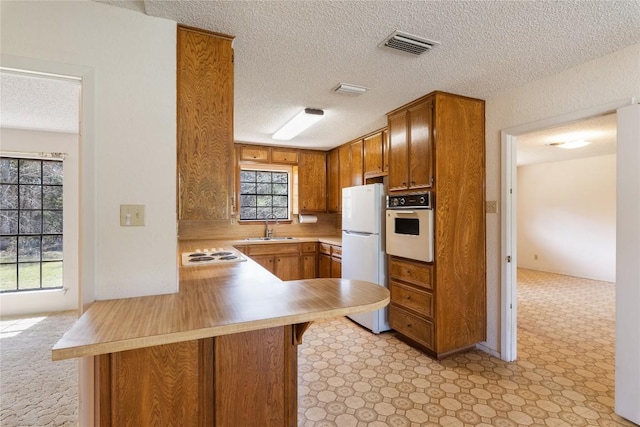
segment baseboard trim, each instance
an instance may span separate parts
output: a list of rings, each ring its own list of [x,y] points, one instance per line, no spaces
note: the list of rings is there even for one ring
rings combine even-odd
[[[500,353],[492,349],[481,343],[479,343],[475,345],[476,349],[478,349],[491,355],[502,360]]]

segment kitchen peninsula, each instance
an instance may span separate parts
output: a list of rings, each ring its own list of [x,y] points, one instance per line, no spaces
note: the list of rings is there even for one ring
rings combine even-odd
[[[375,310],[389,304],[388,289],[367,282],[338,279],[314,279],[283,282],[252,260],[218,266],[181,268],[180,273],[180,292],[175,294],[102,301],[95,302],[52,349],[53,360],[93,356],[96,368],[95,395],[99,425],[264,426],[288,427],[297,425],[297,346],[310,323],[316,320]]]

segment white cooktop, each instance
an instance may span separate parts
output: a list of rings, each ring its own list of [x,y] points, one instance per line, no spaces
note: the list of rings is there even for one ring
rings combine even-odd
[[[209,265],[222,265],[226,264],[247,261],[243,254],[236,249],[232,248],[205,248],[203,249],[197,249],[192,252],[186,252],[182,253],[182,265],[186,267]]]

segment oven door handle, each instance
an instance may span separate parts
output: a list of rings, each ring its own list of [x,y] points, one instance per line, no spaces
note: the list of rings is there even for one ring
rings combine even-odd
[[[416,212],[412,210],[398,210],[394,213],[399,214],[415,214]]]

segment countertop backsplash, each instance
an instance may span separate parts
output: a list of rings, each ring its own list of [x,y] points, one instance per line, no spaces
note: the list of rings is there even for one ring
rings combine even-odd
[[[265,225],[264,221],[253,223],[239,222],[223,221],[180,221],[178,240],[187,240],[211,239],[220,240],[237,240],[252,237],[260,237],[265,235]],[[297,218],[291,222],[279,222],[277,226],[271,220],[268,227],[273,228],[273,237],[303,237],[340,236],[341,214],[316,214],[318,218],[317,223],[303,224],[298,223]]]

